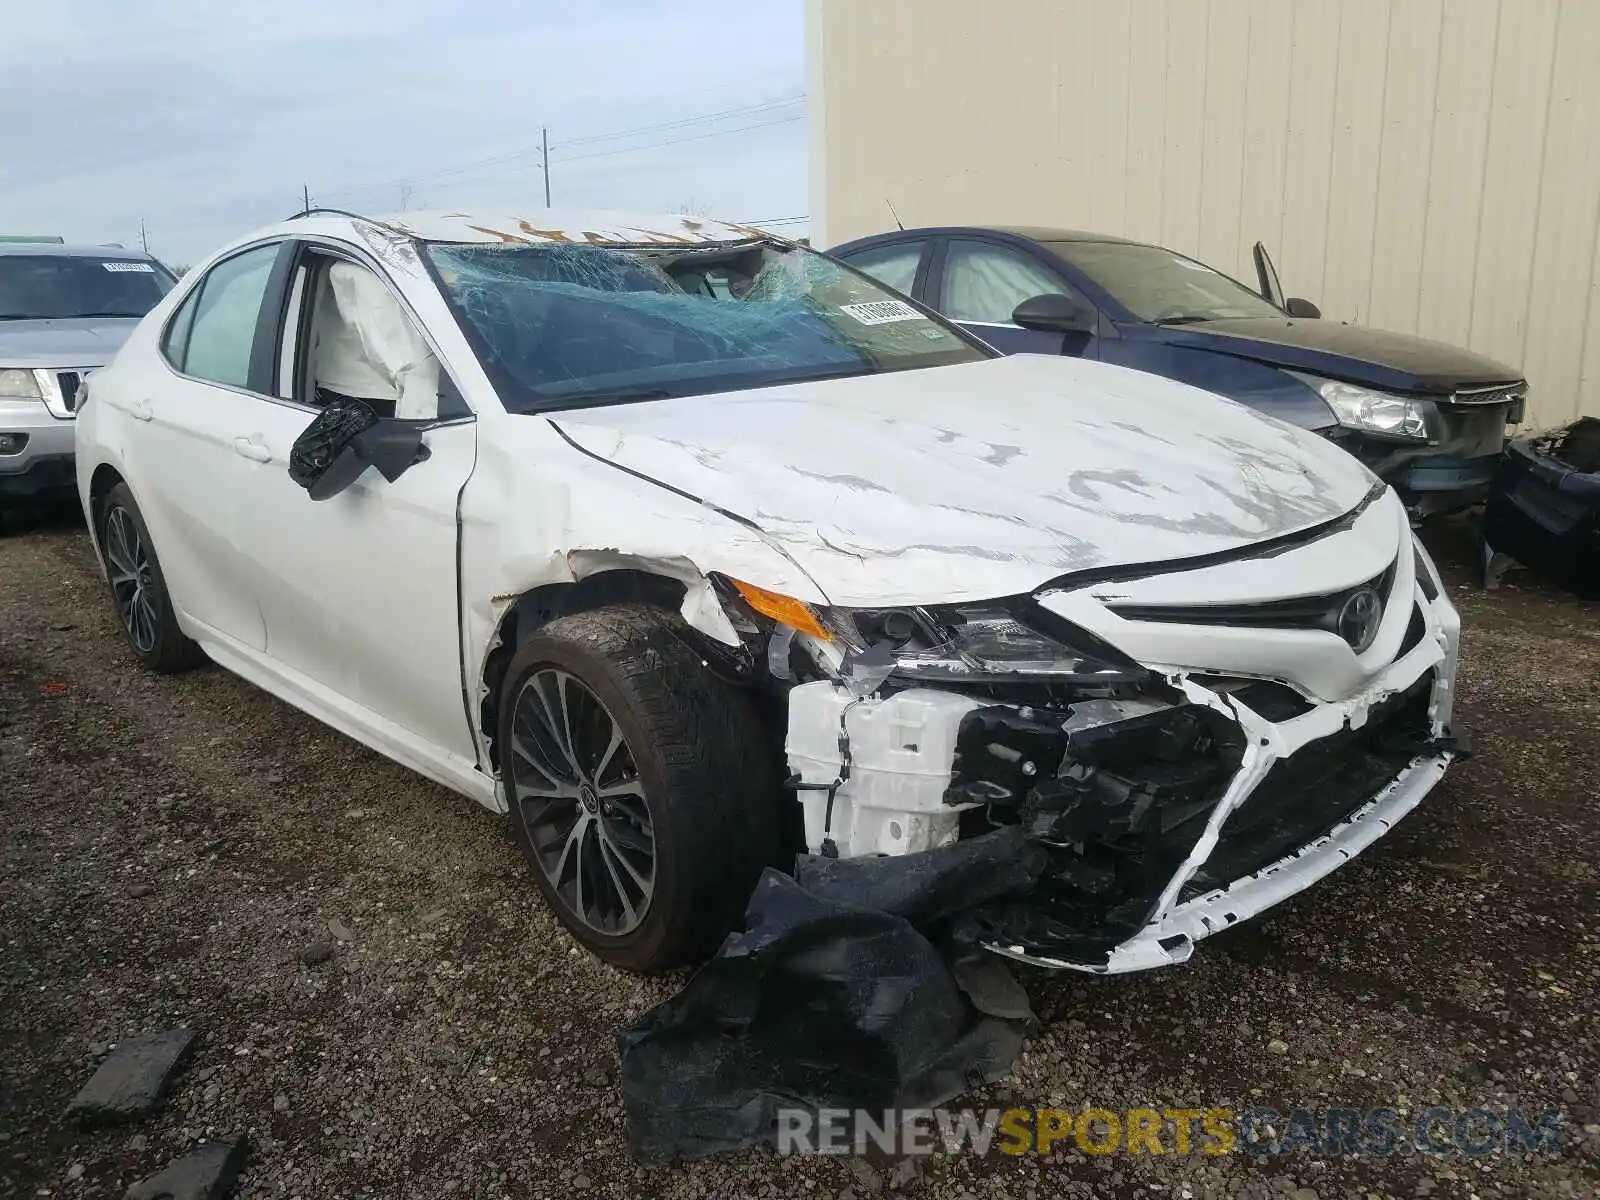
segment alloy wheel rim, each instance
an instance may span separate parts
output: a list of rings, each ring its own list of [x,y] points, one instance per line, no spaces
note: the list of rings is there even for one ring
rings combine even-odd
[[[158,630],[155,579],[146,547],[128,511],[120,506],[109,510],[106,521],[106,552],[110,579],[121,621],[130,640],[140,653],[151,653],[156,645]]]
[[[512,802],[534,848],[540,868],[564,907],[587,927],[606,936],[621,936],[637,928],[647,915],[654,890],[656,857],[652,820],[634,756],[614,716],[599,697],[577,677],[556,667],[539,667],[526,679],[513,704],[508,772]]]

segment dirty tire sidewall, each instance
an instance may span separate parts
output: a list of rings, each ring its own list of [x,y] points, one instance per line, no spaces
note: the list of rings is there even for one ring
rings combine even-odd
[[[105,554],[108,521],[114,508],[125,511],[142,541],[156,595],[156,635],[153,647],[148,651],[141,651],[123,622],[114,587],[107,576],[107,584],[113,605],[113,615],[129,649],[144,666],[159,673],[174,673],[191,669],[207,661],[201,648],[183,633],[176,618],[158,556],[148,529],[130,490],[125,483],[118,483],[107,493],[96,514],[95,532],[103,558]]]
[[[622,604],[552,620],[521,644],[509,664],[500,695],[497,737],[513,829],[541,893],[572,935],[604,960],[634,971],[661,971],[708,955],[739,922],[754,884],[776,853],[781,780],[776,756],[749,700],[738,687],[714,676],[686,639],[689,631],[677,614],[645,604]],[[527,679],[544,667],[557,667],[580,679],[608,708],[632,752],[650,813],[655,843],[655,881],[649,912],[635,930],[617,937],[594,929],[569,912],[546,877],[511,790],[507,755],[516,699]]]

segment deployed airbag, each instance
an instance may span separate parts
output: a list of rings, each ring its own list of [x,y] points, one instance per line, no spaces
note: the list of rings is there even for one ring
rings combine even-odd
[[[335,393],[392,407],[395,417],[405,419],[427,419],[437,415],[441,365],[399,301],[370,270],[341,260],[330,265],[315,312],[314,367],[316,385]]]

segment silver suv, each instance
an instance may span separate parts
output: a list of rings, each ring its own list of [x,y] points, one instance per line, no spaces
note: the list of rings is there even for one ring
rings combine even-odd
[[[90,370],[107,364],[141,317],[176,283],[174,276],[149,255],[106,246],[0,242],[0,524],[8,509],[29,501],[75,497],[73,418],[79,384]]]

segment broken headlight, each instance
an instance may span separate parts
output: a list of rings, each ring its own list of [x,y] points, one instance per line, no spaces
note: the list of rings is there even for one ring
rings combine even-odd
[[[947,683],[974,682],[1089,680],[1109,683],[1144,677],[1144,670],[1104,642],[1045,613],[1038,622],[1022,620],[1014,605],[973,605],[933,609],[829,610],[823,614],[824,624],[853,652],[845,658],[848,671]]]
[[[891,676],[915,681],[982,684],[1013,682],[1114,684],[1146,679],[1149,672],[1106,642],[1044,610],[1026,596],[968,605],[899,607],[875,609],[816,606],[736,579],[724,578],[717,583],[726,604],[742,600],[741,610],[772,623],[768,628],[783,632],[783,657],[794,634],[803,634],[830,664],[826,670],[869,692]]]

